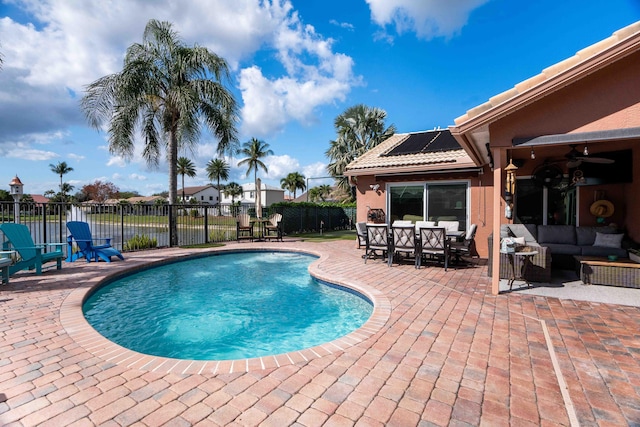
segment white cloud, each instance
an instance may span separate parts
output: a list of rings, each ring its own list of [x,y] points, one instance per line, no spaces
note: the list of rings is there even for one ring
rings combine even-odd
[[[279,156],[270,156],[265,159],[265,163],[268,169],[268,178],[275,181],[278,181],[290,173],[298,171],[299,167],[299,163],[298,160],[293,158],[288,155],[281,155]]]
[[[106,164],[106,166],[115,166],[123,168],[127,165],[127,162],[123,157],[119,156],[111,156]]]
[[[134,173],[130,174],[129,173],[128,179],[130,180],[143,181],[147,180],[147,178],[146,176]]]
[[[77,161],[85,159],[86,157],[82,155],[78,155],[73,153],[70,153],[66,156],[69,157],[69,158]]]
[[[436,37],[451,37],[460,31],[466,23],[471,12],[490,0],[458,0],[454,1],[446,0],[365,0],[370,8],[373,21],[383,27],[392,24],[399,35],[405,32],[415,32],[418,38],[429,39]],[[385,34],[385,38],[391,37]]]
[[[322,184],[333,184],[333,178],[323,179],[318,178],[329,176],[327,169],[327,163],[317,162],[312,164],[308,165],[303,168],[302,173],[305,177],[310,178],[314,178],[316,179],[310,180],[309,185],[312,187],[318,185],[318,181]]]

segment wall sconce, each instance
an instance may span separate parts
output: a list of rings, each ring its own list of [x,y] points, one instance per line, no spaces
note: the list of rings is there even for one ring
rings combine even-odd
[[[530,156],[531,159],[535,159],[536,157],[534,149],[532,147],[531,151]]]
[[[371,184],[370,187],[373,191],[378,192],[378,191],[380,187],[380,185],[376,183],[377,184]]]
[[[588,148],[586,144],[583,151],[583,155],[585,156],[588,156],[589,154]]]

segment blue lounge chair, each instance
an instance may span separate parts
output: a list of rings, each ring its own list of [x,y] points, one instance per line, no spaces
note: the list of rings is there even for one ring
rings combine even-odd
[[[0,229],[4,235],[6,240],[3,245],[3,250],[13,250],[17,252],[19,256],[17,261],[8,267],[9,275],[13,275],[15,272],[26,269],[32,270],[35,269],[38,275],[42,273],[42,265],[48,262],[56,262],[57,269],[61,270],[61,262],[64,257],[63,249],[64,243],[54,243],[37,245],[34,243],[28,227],[22,224],[8,223],[2,223]],[[56,249],[49,252],[43,252],[44,249],[49,246]]]
[[[89,262],[92,260],[97,261],[101,259],[107,262],[111,262],[111,257],[115,256],[124,261],[123,255],[116,249],[111,246],[110,242],[110,238],[93,239],[88,223],[80,221],[69,221],[66,226],[71,234],[68,238],[68,254],[67,261],[71,262],[83,257]],[[72,244],[75,240],[77,247],[77,252],[73,253]],[[102,240],[106,243],[99,245],[93,243],[98,240]]]

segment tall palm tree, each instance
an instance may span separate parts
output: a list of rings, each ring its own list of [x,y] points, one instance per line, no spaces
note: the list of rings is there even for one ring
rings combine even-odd
[[[226,161],[222,159],[211,159],[206,165],[207,176],[210,181],[217,180],[217,188],[219,196],[217,206],[218,204],[218,211],[220,214],[220,196],[221,192],[220,181],[229,179],[230,168]]]
[[[291,172],[284,178],[280,179],[281,188],[287,190],[291,193],[293,193],[293,199],[297,198],[296,197],[296,193],[297,189],[305,190],[306,188],[305,176],[297,172]]]
[[[121,155],[130,160],[134,153],[134,133],[139,127],[145,143],[142,155],[150,166],[158,166],[161,148],[165,146],[169,172],[169,203],[174,205],[177,198],[177,160],[179,147],[192,148],[197,144],[203,122],[218,140],[218,152],[233,154],[237,147],[236,129],[237,107],[233,95],[222,83],[229,77],[227,61],[205,48],[196,45],[189,47],[181,41],[169,22],[150,20],[145,27],[142,43],[134,43],[127,49],[122,71],[102,77],[89,85],[81,103],[82,108],[90,124],[99,130],[104,122],[109,122],[109,148],[111,153]],[[177,225],[174,219],[170,224],[171,247],[177,245]]]
[[[268,148],[269,144],[256,138],[252,138],[252,139],[244,143],[240,153],[248,157],[238,162],[238,166],[247,165],[248,170],[246,176],[249,176],[252,170],[254,173],[254,179],[256,195],[256,212],[259,212],[257,193],[262,190],[258,188],[257,175],[258,167],[268,173],[268,167],[261,160],[269,155],[273,155],[273,151]]]
[[[63,176],[70,172],[74,170],[73,168],[68,166],[66,162],[62,161],[55,165],[53,164],[49,164],[51,171],[60,176],[60,192],[64,201],[66,197],[66,192],[67,188],[64,187],[63,182]],[[72,189],[67,191],[72,191],[73,187],[70,188]]]
[[[396,132],[395,124],[385,128],[386,113],[383,109],[369,107],[360,104],[349,108],[343,113],[336,117],[334,124],[338,138],[330,142],[330,147],[325,153],[330,160],[327,170],[338,182],[338,186],[349,191],[348,179],[343,176],[347,165],[370,149],[392,136]]]
[[[177,160],[177,166],[176,170],[177,174],[181,175],[182,179],[181,184],[182,182],[182,202],[186,203],[185,195],[185,191],[184,180],[185,175],[192,178],[196,176],[196,169],[194,163],[189,159],[185,157],[179,157]]]

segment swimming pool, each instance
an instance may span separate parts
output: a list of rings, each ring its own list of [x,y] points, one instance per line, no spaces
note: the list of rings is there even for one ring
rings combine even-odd
[[[308,266],[316,258],[302,253],[257,251],[226,253],[177,262],[144,270],[109,283],[93,292],[82,305],[85,318],[102,335],[122,346],[145,354],[182,359],[201,360],[226,360],[257,357],[294,351],[315,346],[348,334],[363,325],[371,316],[373,309],[371,302],[357,292],[319,281],[309,275]]]

